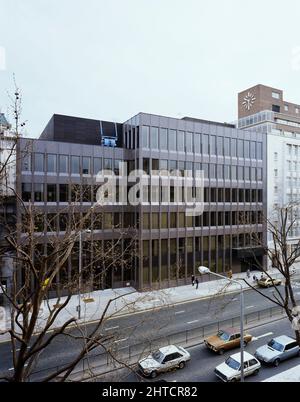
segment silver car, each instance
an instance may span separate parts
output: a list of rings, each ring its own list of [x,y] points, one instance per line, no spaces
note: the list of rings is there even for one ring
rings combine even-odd
[[[189,352],[187,352],[183,347],[171,345],[170,346],[164,347],[153,353],[146,358],[141,360],[138,365],[139,369],[144,376],[154,378],[159,374],[157,373],[165,372],[177,368],[181,369],[185,367],[187,361],[189,361],[191,357]]]
[[[300,356],[300,348],[296,340],[287,336],[283,335],[272,339],[268,344],[261,347],[257,349],[255,353],[255,357],[262,362],[269,363],[267,364],[272,364],[277,367],[280,363],[282,361],[296,356]]]

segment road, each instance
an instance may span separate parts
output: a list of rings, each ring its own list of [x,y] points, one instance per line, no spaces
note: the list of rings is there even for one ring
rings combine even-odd
[[[240,307],[238,294],[234,295],[226,295],[211,299],[204,299],[164,308],[157,310],[134,314],[112,319],[107,321],[101,331],[105,334],[111,334],[113,338],[111,342],[115,348],[124,349],[129,346],[133,347],[140,343],[149,342],[150,340],[187,330],[192,330],[196,328],[229,318],[238,317]],[[60,336],[40,355],[38,364],[36,370],[42,370],[65,364],[73,358],[81,345],[79,342],[69,337]],[[248,314],[274,306],[271,302],[253,290],[245,291],[245,313]],[[0,374],[9,374],[12,369],[12,355],[10,343],[0,343]],[[262,292],[272,295],[273,289],[267,289]],[[88,324],[86,330],[91,330],[95,324]],[[296,289],[296,295],[300,300],[300,289]],[[93,353],[98,354],[102,352],[97,348]],[[74,335],[78,330],[75,329],[71,331]]]
[[[220,382],[214,373],[215,367],[226,360],[229,356],[239,351],[238,350],[228,351],[222,356],[214,353],[207,349],[205,345],[203,344],[187,349],[191,355],[191,360],[183,370],[177,370],[167,373],[162,374],[154,380],[146,379],[142,378],[134,373],[127,370],[120,370],[120,372],[98,378],[98,382],[109,381],[133,382],[142,381],[152,382],[163,379],[169,382]],[[249,332],[254,336],[254,340],[247,346],[246,351],[253,354],[257,348],[267,343],[273,337],[284,334],[294,336],[287,318],[276,322],[269,323],[253,329]],[[300,364],[300,357],[283,362],[277,367],[263,365],[258,375],[245,378],[247,382],[259,382],[296,366]]]

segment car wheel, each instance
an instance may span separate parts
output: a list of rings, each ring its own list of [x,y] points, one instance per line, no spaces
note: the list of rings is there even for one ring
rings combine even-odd
[[[186,364],[183,360],[182,362],[180,362],[178,367],[180,368],[178,369],[183,369],[185,366]]]
[[[156,378],[158,373],[156,372],[158,371],[152,371],[150,375],[150,376],[152,379]]]
[[[218,351],[219,355],[223,355],[224,353],[224,349],[221,349]]]
[[[231,379],[230,382],[234,383],[237,382],[237,377],[236,379],[235,377]]]
[[[253,374],[254,376],[258,375],[259,371],[259,369],[256,369]]]
[[[280,359],[275,359],[274,363],[273,363],[275,367],[278,367],[280,363]]]

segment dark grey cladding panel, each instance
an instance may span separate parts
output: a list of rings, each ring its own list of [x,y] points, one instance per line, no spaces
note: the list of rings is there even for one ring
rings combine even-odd
[[[102,145],[102,132],[104,137],[117,137],[117,146],[122,146],[122,124],[97,120],[60,115],[54,114],[44,130],[39,139],[50,140],[61,142],[65,142],[77,144],[96,145]]]

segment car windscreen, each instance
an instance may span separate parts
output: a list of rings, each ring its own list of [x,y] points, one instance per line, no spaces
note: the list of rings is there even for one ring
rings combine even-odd
[[[164,357],[164,356],[159,350],[152,353],[152,358],[155,360],[159,362],[163,362],[162,361]]]
[[[282,352],[284,349],[284,345],[281,344],[273,339],[268,343],[268,346],[277,351]]]
[[[222,340],[225,341],[229,340],[230,336],[227,332],[220,330],[222,331],[219,331],[217,336]]]
[[[231,357],[230,357],[226,360],[226,364],[231,368],[237,371],[240,369],[240,363],[235,360]]]

